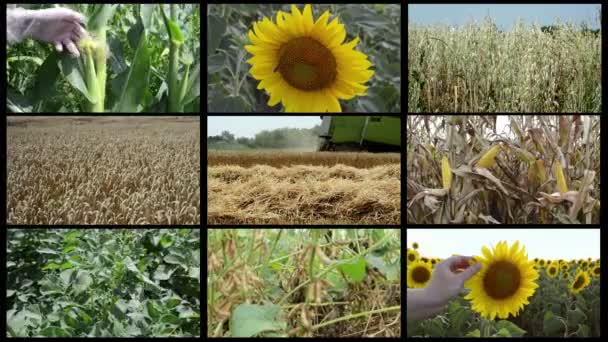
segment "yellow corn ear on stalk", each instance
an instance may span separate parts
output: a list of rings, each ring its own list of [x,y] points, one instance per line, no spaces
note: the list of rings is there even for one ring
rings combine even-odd
[[[104,112],[106,65],[106,49],[99,39],[94,39],[90,37],[85,37],[79,41],[79,46],[84,60],[85,74],[85,80],[92,100],[90,108],[92,112]]]
[[[445,155],[442,159],[442,178],[443,188],[448,190],[451,186],[452,178],[452,174],[451,169],[448,158]]]
[[[493,167],[496,163],[495,158],[501,148],[500,145],[495,145],[484,154],[479,160],[476,164],[475,166],[481,168],[489,168]]]
[[[92,51],[90,46],[83,46],[85,69],[85,80],[87,84],[88,89],[93,99],[93,104],[98,103],[99,101],[99,92],[95,67],[95,63],[94,63]]]
[[[536,160],[536,165],[538,173],[537,174],[540,184],[543,184],[546,180],[546,173],[545,169],[544,160],[538,159],[540,160]]]
[[[568,189],[563,171],[563,169],[559,160],[556,160],[556,162],[554,166],[554,172],[557,182],[557,188],[560,193],[564,193],[568,192]]]

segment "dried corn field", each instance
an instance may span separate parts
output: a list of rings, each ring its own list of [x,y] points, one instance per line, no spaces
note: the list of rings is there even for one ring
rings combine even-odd
[[[200,117],[195,117],[23,117],[8,117],[8,224],[200,224]]]
[[[565,24],[556,25],[551,33],[542,31],[540,26],[517,22],[512,29],[501,33],[494,21],[488,17],[480,23],[472,22],[457,28],[441,25],[408,25],[408,113],[432,113],[436,112],[465,113],[502,112],[521,113],[601,113],[602,95],[601,68],[601,30],[598,35],[584,29]]]
[[[491,223],[518,224],[598,224],[600,217],[600,119],[598,115],[568,115],[554,116],[522,115],[500,116],[493,115],[475,116],[441,116],[420,115],[407,117],[407,224],[460,223],[484,224]]]
[[[400,224],[400,154],[346,153],[320,152],[310,153],[276,152],[228,152],[210,151],[208,157],[208,224]]]

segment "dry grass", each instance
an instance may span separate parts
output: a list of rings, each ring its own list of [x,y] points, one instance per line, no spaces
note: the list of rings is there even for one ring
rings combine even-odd
[[[220,153],[213,155],[214,163],[208,169],[208,224],[400,224],[400,163],[386,163],[398,159],[398,155],[385,156],[368,154],[324,153],[293,154],[282,152],[273,154],[238,154],[230,153],[228,157],[222,158]],[[262,156],[261,161],[284,167],[254,164],[256,155]],[[335,165],[337,160],[351,162],[362,167],[358,168],[341,164]],[[231,161],[231,165],[219,165],[218,160]],[[383,166],[372,165],[385,158]],[[334,160],[333,166],[318,166],[331,164],[332,156]],[[250,167],[242,167],[240,163]]]
[[[274,167],[278,167],[294,165],[331,166],[338,164],[346,165],[358,168],[369,168],[377,166],[383,166],[387,164],[400,163],[400,153],[369,153],[347,152],[302,152],[280,151],[209,151],[207,159],[208,166],[225,165],[238,165],[244,167],[250,167],[256,165],[266,165]]]
[[[601,73],[601,33],[597,36],[568,25],[560,25],[561,29],[553,34],[543,33],[539,26],[528,26],[518,22],[513,29],[500,33],[490,19],[480,25],[472,24],[453,30],[446,26],[408,26],[408,112],[423,113],[444,112],[473,113],[493,112],[556,113],[601,113],[602,96]]]
[[[157,118],[119,118],[115,117],[97,118],[92,117],[43,119],[28,118],[9,118],[8,139],[8,223],[13,224],[200,224],[200,126],[198,118],[165,119]]]

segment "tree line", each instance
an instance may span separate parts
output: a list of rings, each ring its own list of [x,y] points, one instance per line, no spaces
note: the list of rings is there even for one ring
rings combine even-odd
[[[317,148],[320,142],[319,134],[321,126],[317,125],[310,129],[302,128],[282,128],[271,130],[264,130],[256,134],[253,138],[241,137],[237,137],[228,130],[223,131],[220,135],[211,136],[207,137],[209,149],[248,149],[279,148],[283,149],[292,148]]]

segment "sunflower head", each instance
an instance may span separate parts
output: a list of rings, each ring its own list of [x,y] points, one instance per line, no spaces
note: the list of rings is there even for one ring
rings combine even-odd
[[[354,49],[358,42],[358,37],[345,44],[346,32],[338,17],[327,23],[331,15],[327,10],[315,22],[311,5],[305,5],[302,11],[292,4],[291,13],[277,11],[276,23],[266,17],[254,24],[248,35],[251,43],[244,48],[254,56],[247,62],[252,65],[250,72],[255,79],[259,80],[258,89],[265,89],[270,96],[268,105],[273,106],[281,102],[287,112],[342,112],[338,99],[351,99],[356,96],[366,95],[366,84],[375,72],[367,69],[372,66],[365,54]]]
[[[428,263],[420,261],[415,262],[411,263],[407,266],[407,273],[408,271],[407,279],[407,283],[408,287],[413,288],[422,288],[426,286],[430,280],[432,275],[432,268]]]
[[[419,255],[417,251],[410,249],[408,249],[407,254],[407,263],[409,264],[419,259]]]
[[[578,272],[571,284],[570,287],[571,292],[576,295],[589,285],[590,282],[590,278],[587,272],[579,271]]]
[[[538,277],[538,272],[533,268],[534,262],[529,261],[524,247],[520,248],[518,240],[510,248],[506,242],[499,242],[492,251],[486,247],[482,248],[483,257],[478,258],[482,265],[481,271],[466,282],[464,286],[472,289],[465,299],[471,300],[473,310],[478,312],[483,316],[493,320],[496,316],[502,319],[508,318],[509,314],[516,316],[525,304],[529,304],[528,300],[538,286],[535,281]]]
[[[553,278],[557,277],[556,276],[559,272],[559,267],[558,263],[551,263],[547,268],[546,272],[549,277]]]
[[[412,246],[413,246],[414,249],[418,249],[419,248],[419,244],[416,242],[414,242]]]
[[[594,266],[590,273],[594,277],[600,277],[601,273],[600,271],[600,267],[601,266],[597,265],[595,266]]]

